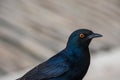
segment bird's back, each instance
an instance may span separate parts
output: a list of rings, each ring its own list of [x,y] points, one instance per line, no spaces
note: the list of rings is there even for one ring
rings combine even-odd
[[[61,51],[60,53],[54,56],[45,62],[32,69],[32,70],[27,73],[22,77],[17,80],[45,80],[43,79],[48,80],[50,80],[50,78],[59,76],[68,71],[69,70],[69,66],[67,62],[67,58],[65,58],[65,56],[63,52],[65,51]]]

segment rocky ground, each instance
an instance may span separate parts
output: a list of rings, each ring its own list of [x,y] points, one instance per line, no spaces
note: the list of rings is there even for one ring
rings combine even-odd
[[[47,0],[1,0],[0,3],[0,77],[5,77],[3,80],[6,78],[10,80],[10,77],[12,76],[11,80],[15,79],[16,77],[21,75],[28,70],[34,66],[47,59],[59,51],[64,48],[70,33],[77,29],[82,28],[87,28],[99,33],[103,34],[104,37],[99,39],[93,40],[90,46],[90,48],[93,58],[92,65],[91,63],[90,75],[88,72],[88,75],[85,80],[96,80],[100,79],[107,80],[119,80],[118,72],[119,73],[120,72],[118,68],[120,66],[118,62],[119,55],[119,51],[113,53],[112,50],[117,51],[117,49],[120,45],[119,40],[120,42],[120,36],[119,38],[120,30],[120,10],[119,12],[120,4],[119,6],[120,1],[118,0],[64,0],[66,1],[60,0],[51,0],[53,1]],[[8,77],[5,76],[10,74],[14,74],[13,75],[7,76]]]

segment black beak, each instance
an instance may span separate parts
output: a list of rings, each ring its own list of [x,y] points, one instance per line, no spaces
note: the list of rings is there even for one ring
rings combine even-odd
[[[94,33],[90,35],[89,34],[88,39],[90,39],[100,37],[102,37],[102,35],[97,33]]]

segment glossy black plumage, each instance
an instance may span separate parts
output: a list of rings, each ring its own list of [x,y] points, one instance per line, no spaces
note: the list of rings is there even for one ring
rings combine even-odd
[[[92,31],[85,29],[81,29],[74,31],[69,38],[66,48],[64,49],[60,52],[51,58],[36,67],[27,73],[22,77],[17,80],[82,80],[88,69],[90,62],[90,56],[88,47],[91,40],[96,37],[101,37],[102,35],[95,33],[92,32]]]

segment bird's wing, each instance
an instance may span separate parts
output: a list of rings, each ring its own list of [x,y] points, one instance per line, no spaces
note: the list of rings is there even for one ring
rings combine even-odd
[[[52,61],[44,62],[44,63],[39,65],[33,69],[21,78],[20,80],[37,80],[48,79],[59,76],[68,71],[69,68],[67,64],[64,60],[60,60],[58,61],[57,59],[56,61]]]

